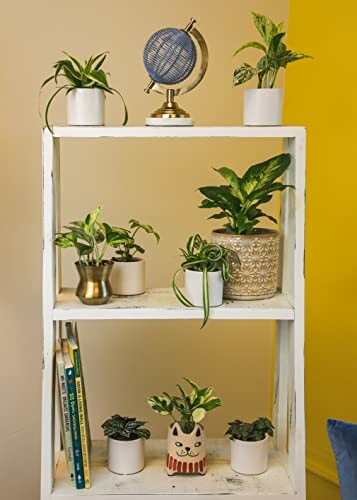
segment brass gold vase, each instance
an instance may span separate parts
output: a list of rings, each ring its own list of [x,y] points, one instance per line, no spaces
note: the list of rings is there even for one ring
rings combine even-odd
[[[78,262],[75,263],[80,279],[76,292],[76,295],[83,304],[90,305],[101,305],[107,303],[112,296],[112,288],[109,279],[110,274],[112,270],[113,264],[111,261],[103,260],[99,266],[89,265],[83,265]]]
[[[231,262],[230,272],[234,280],[224,283],[224,298],[236,300],[254,300],[270,298],[275,294],[277,288],[279,261],[279,232],[275,230],[260,228],[255,230],[250,234],[235,234],[225,229],[213,230],[211,238],[213,243],[229,248],[237,252],[240,262]]]

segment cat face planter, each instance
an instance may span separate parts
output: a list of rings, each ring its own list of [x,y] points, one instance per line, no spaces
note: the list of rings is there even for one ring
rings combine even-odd
[[[203,427],[198,424],[196,424],[193,430],[190,434],[183,433],[180,424],[176,423],[169,428],[166,469],[168,475],[171,476],[178,473],[185,474],[197,474],[204,475],[206,472],[206,442],[205,433]]]

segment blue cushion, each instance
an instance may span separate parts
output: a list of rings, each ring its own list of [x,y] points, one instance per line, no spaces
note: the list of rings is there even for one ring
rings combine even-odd
[[[329,419],[327,423],[327,431],[335,456],[338,472],[342,500],[357,500],[357,424],[350,423],[337,420]]]

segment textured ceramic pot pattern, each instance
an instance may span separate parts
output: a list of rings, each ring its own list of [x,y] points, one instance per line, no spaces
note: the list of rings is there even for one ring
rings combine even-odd
[[[107,303],[112,296],[112,290],[109,278],[113,265],[112,261],[102,261],[102,265],[98,266],[90,266],[82,265],[78,262],[75,263],[80,279],[76,292],[76,295],[83,304],[90,305],[101,305]]]
[[[244,125],[255,126],[276,126],[281,125],[282,119],[283,95],[283,89],[246,89],[244,92],[244,108],[243,121]]]
[[[250,442],[238,440],[230,440],[231,458],[231,467],[233,471],[243,474],[250,475],[256,475],[264,473],[268,467],[269,436],[267,436],[262,441]]]
[[[185,296],[195,307],[203,307],[203,273],[201,272],[189,270],[185,270],[184,274],[185,276]],[[223,301],[223,280],[221,271],[216,271],[214,272],[208,272],[208,277],[209,303],[210,307],[220,306]]]
[[[168,429],[168,441],[166,465],[167,474],[171,476],[178,473],[185,474],[197,474],[204,475],[206,472],[206,441],[204,429],[201,425],[196,424],[193,430],[190,434],[183,433],[179,424],[176,423]]]
[[[97,88],[89,89],[81,88],[74,90],[67,95],[67,121],[68,125],[81,126],[103,126],[105,122],[105,95],[103,90]]]
[[[143,294],[145,291],[145,261],[139,259],[128,262],[120,261],[114,258],[113,261],[114,265],[111,277],[111,282],[114,295],[129,296]]]
[[[279,258],[279,235],[278,231],[267,229],[256,229],[254,233],[249,235],[238,235],[229,233],[223,230],[216,230],[212,232],[212,242],[218,244],[236,251],[241,262],[231,262],[230,272],[234,280],[224,283],[224,297],[228,299],[247,300],[254,300],[268,298],[272,297],[276,291],[278,278]]]
[[[130,441],[121,441],[110,438],[108,438],[108,466],[109,470],[115,473],[128,475],[130,474],[134,474],[144,469],[145,444],[145,440],[141,438]]]

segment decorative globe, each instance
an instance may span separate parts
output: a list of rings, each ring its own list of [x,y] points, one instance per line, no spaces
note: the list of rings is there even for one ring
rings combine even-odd
[[[195,66],[197,57],[196,47],[190,35],[185,30],[174,28],[165,28],[154,33],[147,42],[144,49],[144,64],[147,71],[152,80],[158,83],[168,85],[173,85],[181,82],[187,78],[192,72]]]

